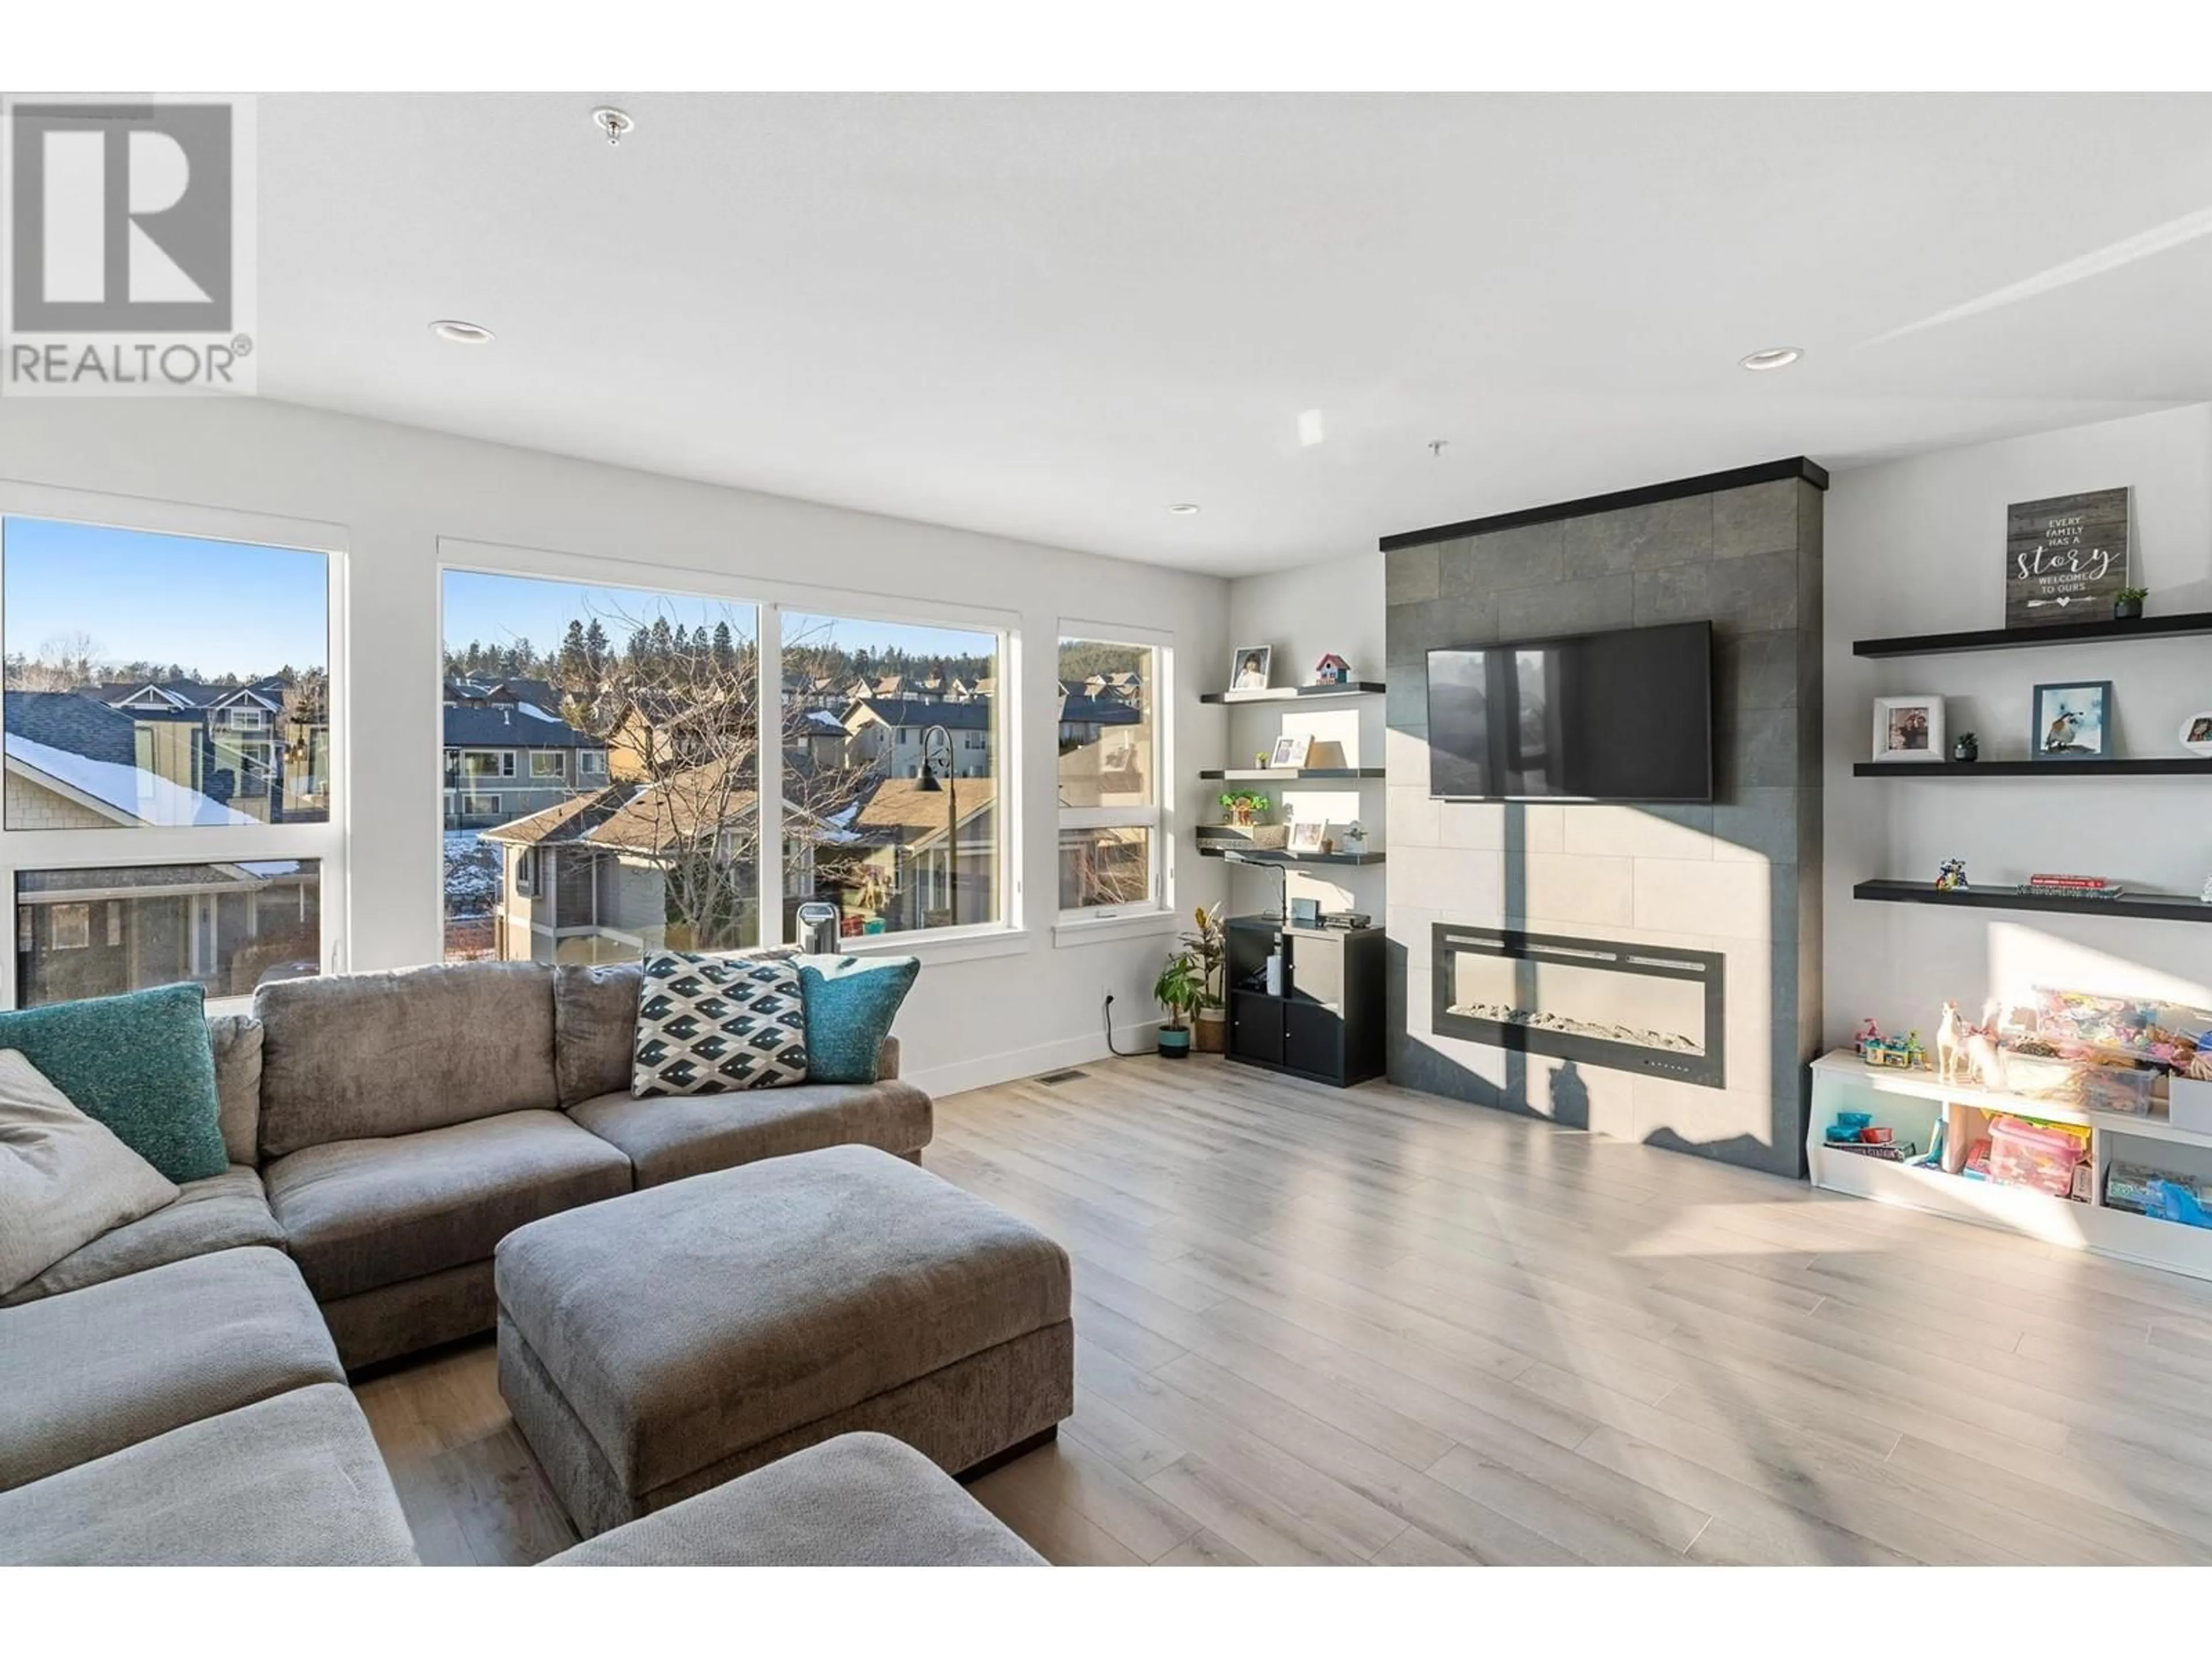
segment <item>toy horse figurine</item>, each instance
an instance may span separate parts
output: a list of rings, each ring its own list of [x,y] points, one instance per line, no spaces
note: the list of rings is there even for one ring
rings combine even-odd
[[[1958,1003],[1954,1000],[1945,1003],[1936,1037],[1939,1079],[1947,1084],[1958,1080],[1954,1075],[1960,1064],[1967,1060],[1966,1043],[1968,1029],[1961,1018]]]

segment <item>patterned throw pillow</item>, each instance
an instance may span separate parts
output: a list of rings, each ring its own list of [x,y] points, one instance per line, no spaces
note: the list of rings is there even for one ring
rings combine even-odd
[[[804,1006],[796,962],[764,957],[715,957],[670,952],[650,956],[644,961],[631,1090],[635,1097],[714,1094],[805,1082],[808,1074]]]

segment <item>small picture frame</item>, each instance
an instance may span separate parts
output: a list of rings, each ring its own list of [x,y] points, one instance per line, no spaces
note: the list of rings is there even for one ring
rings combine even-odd
[[[1237,647],[1232,658],[1230,686],[1231,692],[1267,690],[1271,684],[1272,646],[1261,645]]]
[[[1286,733],[1278,737],[1269,758],[1270,769],[1302,769],[1306,768],[1313,741],[1310,735],[1293,735]]]
[[[2112,682],[2040,683],[2033,689],[2030,751],[2036,761],[2059,763],[2106,758],[2111,755]]]
[[[2184,719],[2178,734],[2181,748],[2193,755],[2212,759],[2212,709],[2191,714]]]
[[[1911,763],[1940,762],[1945,757],[1944,698],[1929,693],[1876,698],[1873,710],[1873,760],[1883,763]]]
[[[1325,851],[1327,823],[1322,819],[1295,820],[1289,827],[1287,849],[1295,854],[1317,854]]]
[[[1293,896],[1290,901],[1290,921],[1293,927],[1316,927],[1320,925],[1320,902],[1318,898]]]

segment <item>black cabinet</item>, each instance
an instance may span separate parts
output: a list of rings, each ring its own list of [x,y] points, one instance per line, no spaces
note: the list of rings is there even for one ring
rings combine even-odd
[[[1375,927],[1351,930],[1289,927],[1267,917],[1231,918],[1227,926],[1228,1058],[1343,1087],[1383,1075],[1384,932]],[[1279,994],[1264,990],[1265,963],[1279,948],[1285,959]]]

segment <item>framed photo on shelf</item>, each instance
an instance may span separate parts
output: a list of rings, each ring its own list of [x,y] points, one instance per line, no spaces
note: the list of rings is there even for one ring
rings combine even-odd
[[[1919,763],[1941,761],[1944,755],[1944,699],[1940,696],[1920,694],[1876,698],[1874,709],[1872,758],[1878,763]]]
[[[2212,759],[2212,710],[2204,710],[2185,716],[2179,733],[2179,744],[2188,753]]]
[[[2106,758],[2111,756],[2111,681],[2043,684],[2033,688],[2031,751],[2037,761],[2061,762]]]
[[[1310,736],[1285,734],[1278,737],[1269,759],[1269,767],[1273,769],[1302,769],[1307,766],[1313,741]]]
[[[1262,645],[1237,647],[1232,659],[1230,690],[1235,691],[1266,690],[1269,687],[1272,657],[1272,646]]]
[[[1327,824],[1322,819],[1296,820],[1289,827],[1288,850],[1294,854],[1319,854],[1324,850]]]

